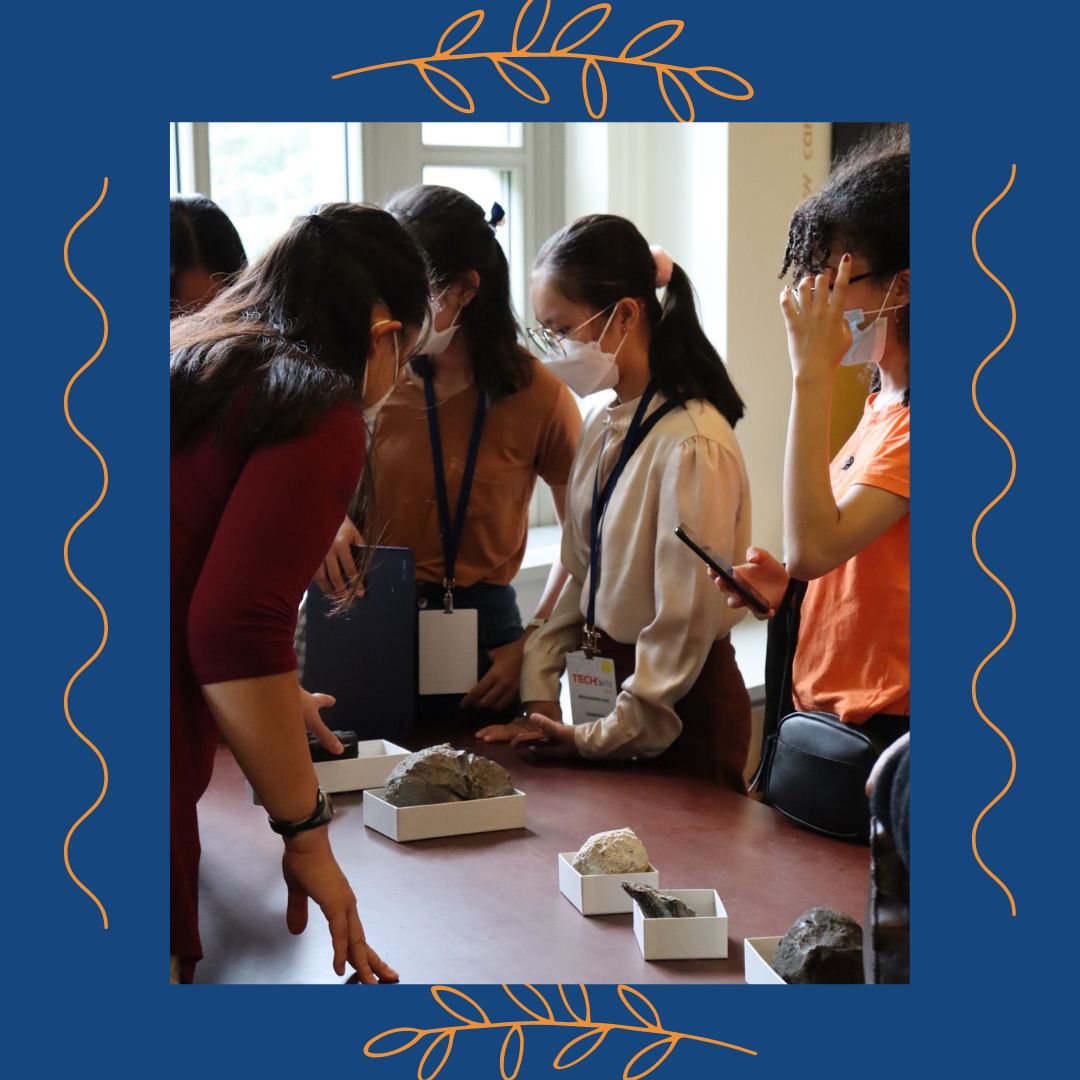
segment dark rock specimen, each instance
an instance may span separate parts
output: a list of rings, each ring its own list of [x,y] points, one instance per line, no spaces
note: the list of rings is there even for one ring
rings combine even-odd
[[[804,912],[782,938],[772,963],[774,970],[789,983],[864,983],[861,925],[849,916],[827,908],[817,907]]]
[[[358,736],[356,732],[350,731],[334,731],[333,734],[337,736],[344,748],[342,754],[334,754],[324,748],[310,731],[307,736],[312,762],[319,762],[345,760],[358,757]]]
[[[502,766],[491,760],[465,751],[453,749],[449,744],[441,744],[414,753],[398,764],[388,778],[383,799],[396,806],[411,806],[471,800],[511,795],[514,790],[510,775]]]
[[[621,886],[637,904],[646,918],[678,918],[695,917],[695,912],[678,898],[661,893],[647,885],[623,881]]]

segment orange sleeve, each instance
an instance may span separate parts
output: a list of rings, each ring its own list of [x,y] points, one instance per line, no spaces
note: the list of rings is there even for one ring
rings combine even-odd
[[[876,452],[850,479],[850,485],[862,484],[883,489],[904,498],[910,498],[910,459],[909,444],[910,416],[909,409],[905,408],[898,416],[897,421],[883,437]]]
[[[572,394],[566,386],[559,382],[553,403],[540,435],[536,461],[536,471],[545,482],[554,487],[564,486],[567,482],[575,454],[582,425],[580,410]]]

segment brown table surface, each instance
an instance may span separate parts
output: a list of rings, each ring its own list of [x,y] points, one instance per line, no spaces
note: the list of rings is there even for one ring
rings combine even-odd
[[[465,736],[449,740],[502,762],[526,797],[526,829],[399,843],[363,827],[362,794],[334,795],[337,814],[330,830],[334,851],[354,887],[368,940],[408,983],[718,983],[743,981],[743,937],[781,935],[806,908],[822,904],[864,919],[869,864],[867,848],[819,836],[795,826],[771,808],[701,781],[667,775],[643,763],[624,766],[531,759],[504,745],[485,745]],[[205,958],[197,967],[197,981],[221,983],[334,983],[329,936],[320,911],[312,904],[307,932],[295,938],[284,927],[285,889],[280,873],[281,840],[270,831],[229,751],[220,749],[213,781],[199,807],[202,841],[201,924]],[[716,888],[729,915],[728,959],[645,962],[633,934],[631,914],[584,918],[558,890],[557,853],[576,850],[590,834],[620,827],[634,828],[659,871],[661,889]]]

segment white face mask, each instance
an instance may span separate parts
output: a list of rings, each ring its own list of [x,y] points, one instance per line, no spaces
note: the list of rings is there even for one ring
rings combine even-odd
[[[459,327],[458,321],[462,312],[459,307],[451,324],[441,331],[435,330],[433,325],[422,345],[416,350],[418,355],[437,356],[445,352]],[[435,299],[437,305],[449,289],[442,291]]]
[[[616,313],[614,308],[598,340],[584,342],[574,340],[568,335],[561,340],[562,353],[548,349],[543,359],[545,366],[579,396],[584,397],[602,390],[615,388],[620,378],[616,362],[618,353],[626,339],[625,333],[614,353],[604,353],[599,343],[606,333]],[[601,311],[570,332],[576,333],[604,313]]]
[[[853,342],[840,362],[841,366],[855,366],[863,364],[878,364],[883,356],[887,338],[887,319],[883,314],[888,311],[897,310],[904,305],[885,306],[898,275],[894,275],[880,308],[870,324],[864,328],[860,329],[861,324],[865,322],[867,317],[862,309],[845,310],[842,315],[848,323]]]
[[[389,388],[378,401],[368,406],[363,409],[363,418],[370,434],[374,426],[378,414],[395,390],[400,376],[400,357],[397,331],[393,331],[393,335],[395,358],[395,374]],[[369,358],[369,364],[365,367],[364,390],[365,395],[370,362]],[[392,320],[381,320],[373,325],[373,329]]]

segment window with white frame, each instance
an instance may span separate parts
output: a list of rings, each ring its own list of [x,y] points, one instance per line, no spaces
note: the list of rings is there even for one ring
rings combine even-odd
[[[171,191],[199,192],[213,198],[236,224],[249,258],[257,258],[296,216],[323,202],[349,199],[383,203],[397,190],[419,183],[445,184],[465,192],[488,211],[496,201],[506,210],[506,224],[496,233],[507,254],[514,305],[523,325],[532,319],[527,287],[527,270],[541,242],[563,224],[564,186],[562,127],[556,124],[441,122],[417,123],[257,123],[212,122],[170,124]],[[530,509],[530,526],[543,526],[557,523],[548,486],[539,482]]]
[[[308,211],[320,203],[350,199],[350,130],[345,123],[264,123],[212,122],[179,126],[171,142],[175,162],[174,178],[179,190],[198,191],[214,199],[236,225],[250,260],[261,255],[297,215]]]

